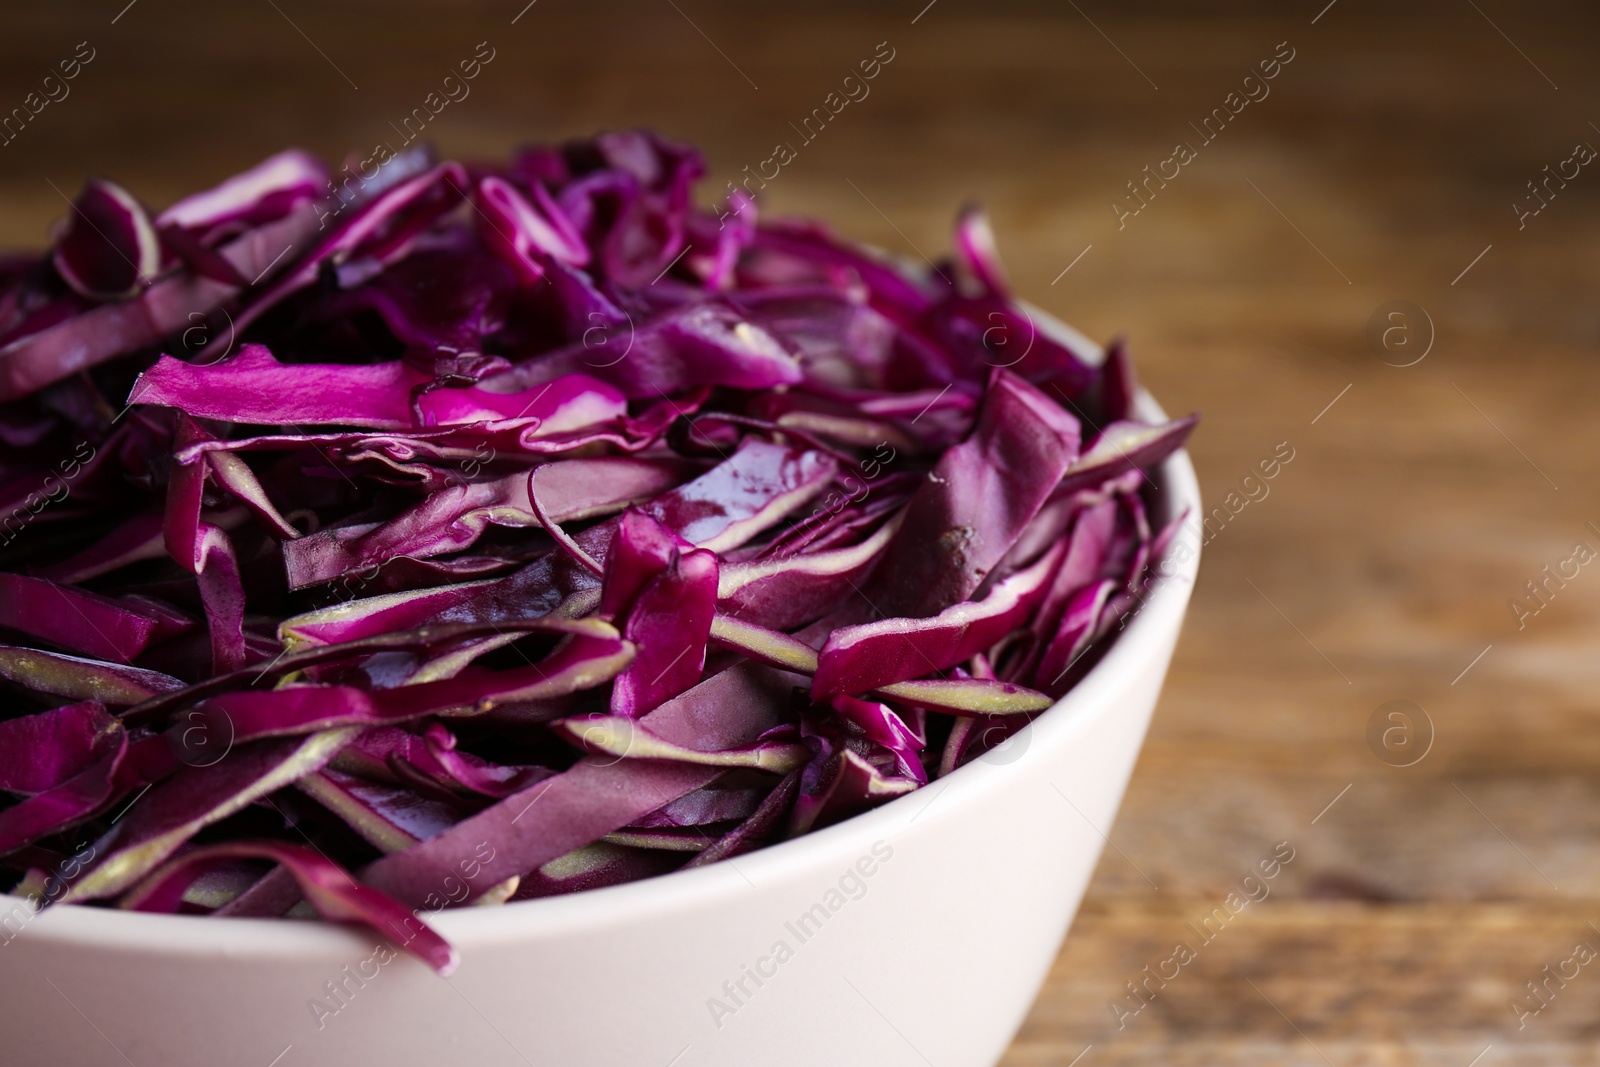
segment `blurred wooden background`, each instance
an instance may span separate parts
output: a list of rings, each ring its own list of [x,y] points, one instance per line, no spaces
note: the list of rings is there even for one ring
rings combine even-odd
[[[715,189],[757,163],[884,41],[895,58],[762,194],[766,211],[823,215],[851,235],[906,254],[943,252],[954,211],[970,197],[988,204],[1017,289],[1096,337],[1127,333],[1147,383],[1170,410],[1205,413],[1192,449],[1208,500],[1217,504],[1284,441],[1296,457],[1210,543],[1184,640],[1119,821],[1074,930],[1005,1067],[1132,1064],[1594,1064],[1600,969],[1586,966],[1521,1023],[1510,1005],[1584,941],[1600,948],[1600,567],[1582,566],[1521,629],[1508,602],[1584,542],[1600,550],[1595,293],[1600,172],[1589,166],[1533,199],[1527,187],[1600,138],[1600,20],[1581,4],[1464,0],[1403,6],[1356,0],[1221,4],[1020,3],[956,0],[748,5],[709,0],[322,3],[264,0],[221,6],[160,0],[13,6],[0,15],[0,113],[13,108],[85,40],[95,56],[59,99],[0,150],[0,244],[37,246],[85,174],[111,174],[158,206],[293,142],[335,158],[377,142],[483,40],[496,57],[427,132],[446,153],[498,155],[516,143],[644,124],[707,148]],[[1296,852],[1271,891],[1204,948],[1187,930],[1282,840]],[[1393,768],[1368,744],[1368,719],[1394,699],[1425,708],[1433,739],[1420,763]],[[1199,956],[1120,1029],[1108,1002],[1185,940]],[[1111,203],[1185,140],[1198,155],[1120,226]],[[1230,99],[1262,59],[1294,55],[1208,145],[1191,127]],[[1369,322],[1395,299],[1420,306],[1390,321],[1389,351],[1369,341]],[[1412,752],[1430,732],[1413,712]]]

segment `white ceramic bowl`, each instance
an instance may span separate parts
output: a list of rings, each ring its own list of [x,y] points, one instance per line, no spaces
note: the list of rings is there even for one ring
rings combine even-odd
[[[571,896],[442,913],[433,924],[462,951],[461,969],[446,981],[409,957],[374,963],[375,935],[325,923],[133,914],[75,906],[48,909],[30,922],[0,925],[0,1062],[7,1067],[647,1067],[993,1067],[1019,1026],[1052,962],[1109,833],[1173,651],[1198,564],[1198,551],[1170,572],[1083,682],[1008,744],[928,787],[848,821],[732,861]],[[1157,518],[1199,508],[1198,487],[1186,453],[1160,467]],[[1142,414],[1162,417],[1147,396]]]

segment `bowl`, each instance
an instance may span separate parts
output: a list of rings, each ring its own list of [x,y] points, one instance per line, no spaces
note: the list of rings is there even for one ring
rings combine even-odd
[[[392,956],[369,931],[325,923],[151,915],[65,905],[34,915],[17,899],[0,897],[0,1022],[6,1067],[530,1067],[929,1067],[993,1067],[1021,1023],[1060,946],[1110,831],[1175,646],[1198,564],[1198,545],[1181,559],[1170,554],[1155,588],[1082,682],[1011,741],[927,787],[836,825],[735,859],[634,883],[561,897],[440,913],[431,922],[461,950],[460,970],[443,980],[409,956]],[[1160,466],[1152,522],[1199,509],[1198,485],[1185,452]],[[1148,395],[1140,397],[1142,417],[1165,417]]]

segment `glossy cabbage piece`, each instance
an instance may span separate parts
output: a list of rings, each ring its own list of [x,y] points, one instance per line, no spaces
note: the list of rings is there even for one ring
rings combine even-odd
[[[817,223],[766,219],[742,190],[714,209],[694,205],[699,153],[649,133],[621,132],[469,166],[414,150],[358,177],[293,149],[156,213],[110,181],[89,181],[48,252],[0,259],[0,688],[0,879],[14,892],[123,908],[249,916],[311,915],[366,925],[445,972],[456,960],[425,923],[431,911],[580,891],[714,862],[848,818],[947,775],[1015,733],[1081,677],[1141,601],[1182,517],[1147,515],[1145,497],[1158,464],[1185,442],[1195,419],[1144,424],[1126,344],[1099,355],[1035,322],[1001,267],[994,230],[975,208],[957,218],[951,260],[925,271],[853,245]]]

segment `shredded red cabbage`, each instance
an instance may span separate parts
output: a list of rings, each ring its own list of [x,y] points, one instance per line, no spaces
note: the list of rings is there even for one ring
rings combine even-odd
[[[340,178],[304,152],[287,152],[155,215],[119,185],[89,182],[48,254],[7,260],[0,282],[0,683],[10,697],[0,735],[0,868],[13,892],[145,910],[254,916],[314,913],[384,931],[442,971],[455,957],[419,917],[441,908],[567,893],[727,858],[846,818],[952,772],[1043,711],[1085,673],[1152,579],[1151,556],[1171,533],[1149,526],[1146,472],[1181,446],[1195,419],[1150,426],[1134,415],[1135,377],[1121,344],[1102,359],[1037,326],[1011,292],[982,214],[962,215],[951,262],[915,270],[840,240],[814,222],[762,222],[742,193],[718,211],[692,206],[700,155],[648,133],[615,133],[482,166],[405,154],[368,180]]]

